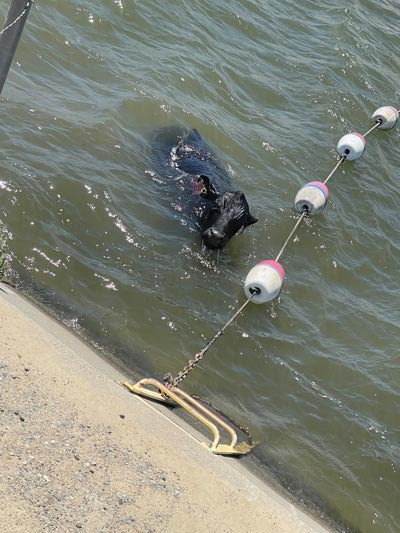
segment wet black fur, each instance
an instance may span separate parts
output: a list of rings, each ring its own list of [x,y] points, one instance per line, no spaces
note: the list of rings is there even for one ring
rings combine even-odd
[[[257,219],[250,214],[248,204],[244,193],[233,188],[230,175],[196,129],[188,131],[178,126],[163,128],[153,132],[149,153],[153,165],[150,174],[159,187],[157,189],[161,202],[167,200],[183,224],[190,226],[195,221],[195,229],[201,233],[204,244],[210,249],[222,249],[233,236],[248,226],[255,223]]]
[[[204,244],[210,249],[221,249],[230,241],[233,236],[258,220],[250,214],[248,202],[243,192],[238,190],[232,190],[231,178],[219,162],[212,150],[206,144],[196,129],[192,129],[178,144],[175,151],[172,151],[173,157],[173,164],[191,178],[192,196],[192,204],[196,202],[196,195],[200,209],[195,208],[198,218],[198,224]]]

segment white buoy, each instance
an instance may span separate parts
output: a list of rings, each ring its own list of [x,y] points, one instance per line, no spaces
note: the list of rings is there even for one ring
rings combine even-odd
[[[313,215],[321,211],[325,206],[329,197],[329,191],[327,186],[323,183],[319,181],[314,181],[306,184],[299,190],[295,198],[295,209],[299,212],[306,210],[309,215]]]
[[[265,303],[274,299],[280,294],[285,277],[285,272],[282,266],[277,261],[271,260],[264,260],[255,265],[249,272],[245,280],[244,289],[245,293],[248,298],[252,297],[252,302],[259,304]]]
[[[391,129],[395,127],[399,119],[399,111],[395,107],[391,106],[384,106],[379,108],[375,111],[371,117],[376,123],[380,121],[379,129]]]
[[[340,139],[337,145],[337,151],[341,157],[347,156],[346,157],[347,160],[354,160],[360,158],[363,154],[366,144],[365,139],[363,135],[357,132],[353,132],[345,135]]]

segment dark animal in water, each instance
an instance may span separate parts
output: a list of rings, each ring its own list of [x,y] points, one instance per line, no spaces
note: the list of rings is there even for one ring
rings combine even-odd
[[[211,249],[222,249],[232,238],[236,234],[248,226],[256,223],[258,219],[250,214],[249,206],[244,193],[239,190],[232,190],[231,179],[226,170],[221,166],[212,150],[206,144],[196,129],[192,129],[178,144],[171,152],[173,164],[191,178],[192,191],[191,198],[189,203],[197,215],[199,227],[204,245]]]

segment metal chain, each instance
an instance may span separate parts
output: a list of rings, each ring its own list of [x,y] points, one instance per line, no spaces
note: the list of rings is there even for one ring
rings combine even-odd
[[[0,36],[1,36],[8,30],[16,24],[25,14],[28,9],[29,9],[33,2],[33,0],[28,0],[23,10],[19,16],[12,22],[7,26],[3,28],[0,32]]]
[[[188,375],[195,367],[205,354],[222,334],[223,334],[225,330],[237,317],[244,309],[256,294],[256,292],[249,297],[246,301],[234,314],[206,345],[201,351],[196,353],[193,359],[189,360],[186,366],[174,377],[169,373],[164,376],[164,382],[165,386],[169,387],[177,387]]]
[[[164,384],[168,387],[177,387],[181,381],[183,381],[188,375],[195,367],[199,361],[203,358],[205,352],[201,351],[196,353],[193,359],[189,360],[187,365],[174,377],[169,373],[164,376]]]

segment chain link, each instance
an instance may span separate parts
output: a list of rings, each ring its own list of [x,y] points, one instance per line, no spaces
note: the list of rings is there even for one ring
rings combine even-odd
[[[188,375],[195,367],[198,363],[203,357],[205,352],[201,351],[196,353],[193,359],[189,360],[187,365],[174,377],[169,373],[164,376],[164,383],[168,388],[173,387],[177,387]]]
[[[206,345],[200,352],[196,353],[193,358],[188,363],[174,378],[171,373],[167,373],[163,378],[165,386],[169,388],[175,387],[184,380],[187,376],[195,367],[209,349],[219,337],[223,334],[225,330],[237,317],[244,309],[252,299],[255,295],[255,293],[249,297],[226,323],[214,336]]]

